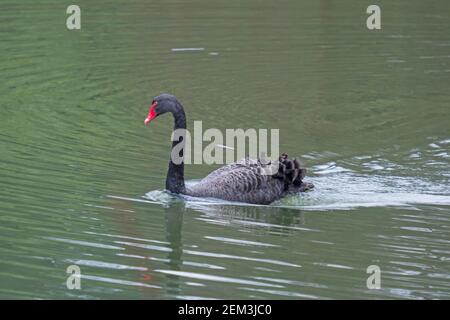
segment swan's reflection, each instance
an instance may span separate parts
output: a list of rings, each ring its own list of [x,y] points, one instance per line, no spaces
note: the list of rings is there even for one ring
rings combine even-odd
[[[218,204],[212,205],[206,204],[186,203],[187,208],[204,214],[198,219],[215,224],[220,224],[261,230],[270,232],[275,230],[280,233],[290,234],[293,229],[301,228],[304,229],[305,219],[303,212],[299,210],[287,208],[271,206],[261,206],[223,205]]]
[[[165,217],[166,239],[171,250],[168,254],[166,263],[169,270],[180,271],[183,263],[182,256],[183,248],[182,239],[182,235],[183,215],[184,209],[181,202],[165,208]],[[168,295],[179,295],[181,290],[181,281],[179,276],[167,274],[166,277],[168,279],[167,284],[167,291]]]
[[[304,216],[301,211],[278,207],[256,206],[222,205],[218,204],[210,205],[201,205],[190,202],[174,202],[165,208],[165,219],[166,239],[171,250],[167,255],[166,265],[168,270],[175,271],[181,271],[183,262],[182,256],[183,252],[182,230],[184,215],[184,211],[191,210],[202,214],[194,218],[204,222],[222,225],[242,229],[250,229],[272,233],[276,233],[284,235],[291,235],[299,229],[306,230]],[[182,295],[182,287],[183,281],[178,275],[166,274],[165,276],[167,280],[166,285],[167,295],[173,297]]]

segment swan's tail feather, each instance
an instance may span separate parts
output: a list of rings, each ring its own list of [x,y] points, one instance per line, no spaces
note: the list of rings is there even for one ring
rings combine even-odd
[[[302,184],[302,180],[306,174],[306,170],[300,163],[296,158],[290,159],[286,153],[283,153],[278,160],[278,166],[279,164],[278,172],[273,175],[274,178],[284,181],[286,191],[288,190],[292,184],[295,187],[300,187]]]

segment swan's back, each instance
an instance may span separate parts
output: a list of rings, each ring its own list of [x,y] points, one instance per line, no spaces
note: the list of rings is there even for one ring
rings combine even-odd
[[[269,167],[270,163],[265,164],[258,159],[245,159],[222,167],[212,172],[198,183],[186,189],[186,194],[198,197],[212,197],[232,201],[236,201],[259,204],[268,204],[279,199],[290,192],[303,191],[305,184],[301,182],[307,170],[301,168],[298,161],[289,159],[287,155],[283,154],[279,159],[278,166],[278,171],[272,175],[265,173]]]

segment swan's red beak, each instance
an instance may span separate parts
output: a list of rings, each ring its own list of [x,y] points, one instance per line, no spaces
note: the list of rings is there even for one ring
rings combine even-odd
[[[157,113],[156,114],[155,108],[158,102],[154,101],[150,108],[149,114],[148,115],[144,122],[145,126],[146,125],[152,120],[156,117]]]

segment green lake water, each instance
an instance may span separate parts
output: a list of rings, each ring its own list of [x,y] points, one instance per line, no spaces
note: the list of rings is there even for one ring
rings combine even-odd
[[[239,299],[381,299],[450,299],[450,4],[447,0],[423,1],[375,1],[381,8],[382,30],[368,31],[366,9],[373,1],[232,0],[228,1],[76,1],[81,8],[81,30],[66,30],[66,9],[73,1],[1,1],[0,13],[0,299],[194,299],[198,298]],[[189,129],[195,120],[203,120],[203,128],[280,128],[280,150],[299,157],[308,169],[307,180],[315,183],[315,191],[282,200],[272,206],[252,206],[200,199],[182,202],[163,193],[173,119],[163,115],[147,127],[143,125],[152,97],[163,92],[175,93],[186,108]],[[67,267],[75,264],[81,268],[81,290],[70,290],[66,287]],[[186,179],[193,180],[203,177],[218,165],[186,165]],[[368,289],[366,283],[369,265],[378,265],[381,271],[381,289]]]

